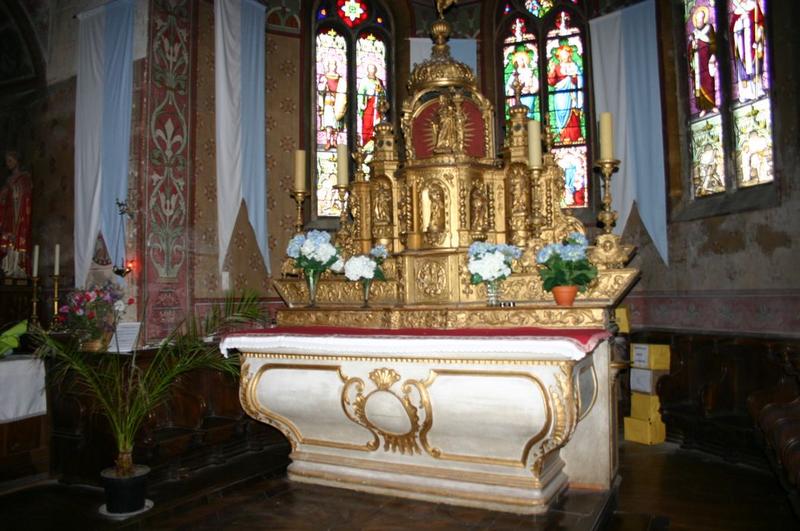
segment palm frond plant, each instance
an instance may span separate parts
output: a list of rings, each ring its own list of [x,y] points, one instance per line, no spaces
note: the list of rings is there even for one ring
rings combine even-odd
[[[39,327],[32,328],[32,334],[38,346],[37,353],[54,361],[53,381],[71,381],[77,391],[93,399],[99,411],[107,420],[116,444],[117,456],[115,460],[116,477],[130,477],[135,471],[132,454],[136,436],[147,416],[169,397],[171,389],[181,376],[197,369],[216,369],[232,375],[238,374],[238,360],[223,358],[213,338],[233,328],[262,323],[264,319],[264,312],[253,293],[246,293],[239,297],[228,296],[222,305],[216,306],[203,318],[191,315],[163,341],[145,364],[139,358],[139,353],[135,351],[129,356],[104,353],[89,353],[80,351],[77,343],[57,340]]]

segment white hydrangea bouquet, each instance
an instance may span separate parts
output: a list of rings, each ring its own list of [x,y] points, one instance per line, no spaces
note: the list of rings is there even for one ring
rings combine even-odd
[[[470,273],[470,282],[474,285],[486,283],[488,300],[490,305],[497,305],[499,296],[499,285],[501,281],[509,277],[512,272],[512,261],[521,257],[522,253],[521,249],[517,246],[505,244],[493,244],[477,241],[472,243],[468,249],[468,262],[467,266]]]
[[[287,247],[287,255],[295,260],[295,266],[303,271],[308,287],[311,307],[316,304],[316,290],[321,273],[329,269],[338,273],[342,272],[344,264],[339,251],[331,242],[331,237],[329,233],[317,230],[312,230],[305,234],[297,234],[290,241]]]
[[[362,283],[364,307],[368,305],[369,292],[371,284],[373,280],[385,280],[385,276],[380,266],[388,256],[388,251],[384,245],[377,245],[371,249],[369,255],[356,255],[347,260],[344,266],[344,273],[347,278],[352,281],[359,281]]]

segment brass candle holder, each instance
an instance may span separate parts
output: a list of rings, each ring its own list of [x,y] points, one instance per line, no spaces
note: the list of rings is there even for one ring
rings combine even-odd
[[[616,212],[612,210],[611,179],[613,174],[619,170],[620,160],[614,159],[602,159],[595,162],[594,167],[600,170],[602,176],[603,182],[602,210],[598,215],[598,219],[603,225],[603,230],[605,234],[610,234],[613,228],[618,216]]]
[[[39,276],[34,276],[31,278],[32,282],[32,307],[30,319],[30,323],[34,325],[39,325],[38,312],[39,284]]]
[[[634,249],[632,245],[622,245],[620,236],[612,233],[618,214],[612,208],[611,180],[613,173],[617,172],[621,161],[616,159],[601,159],[595,162],[594,167],[601,172],[603,183],[602,210],[598,215],[598,220],[603,226],[603,233],[597,237],[594,249],[591,254],[591,259],[599,269],[616,268],[622,267],[629,261]]]
[[[294,190],[289,194],[294,198],[296,205],[295,233],[296,234],[303,233],[303,221],[302,208],[305,198],[309,195],[306,191],[302,190]]]
[[[54,291],[53,298],[53,319],[55,319],[58,314],[59,308],[59,281],[60,275],[52,275]]]

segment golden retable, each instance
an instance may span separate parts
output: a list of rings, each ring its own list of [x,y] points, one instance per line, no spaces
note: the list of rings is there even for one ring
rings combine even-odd
[[[393,126],[385,117],[387,105],[381,101],[382,121],[376,127],[369,179],[361,169],[364,153],[354,152],[356,172],[352,184],[340,193],[344,206],[335,242],[347,257],[368,252],[376,244],[384,244],[391,254],[383,266],[388,280],[372,284],[372,302],[378,308],[356,309],[362,303],[360,287],[328,272],[321,281],[316,299],[323,309],[300,309],[308,302],[307,288],[288,258],[274,287],[291,309],[278,314],[279,324],[329,324],[375,327],[423,326],[449,328],[467,324],[491,326],[608,327],[610,312],[638,279],[639,270],[625,267],[635,250],[610,231],[617,214],[611,210],[610,180],[620,161],[597,161],[604,185],[603,207],[598,217],[605,228],[590,249],[590,257],[599,270],[598,279],[579,295],[574,309],[559,309],[542,287],[535,261],[537,250],[574,232],[586,233],[583,223],[560,206],[565,178],[546,144],[541,168],[528,167],[528,108],[519,103],[511,108],[500,159],[495,156],[495,112],[492,104],[478,90],[472,70],[451,58],[448,43],[450,25],[442,18],[432,26],[433,45],[431,58],[415,67],[409,78],[410,95],[402,104],[400,123],[404,139],[402,158]],[[500,313],[487,312],[485,287],[470,285],[466,250],[473,241],[517,244],[524,255],[514,263],[512,276],[503,282],[503,300],[515,303]],[[451,317],[470,314],[474,317]]]

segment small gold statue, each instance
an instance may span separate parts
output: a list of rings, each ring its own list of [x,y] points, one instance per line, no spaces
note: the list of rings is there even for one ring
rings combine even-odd
[[[457,3],[457,0],[436,0],[436,8],[439,14],[439,18],[443,18],[444,11],[452,5]]]

